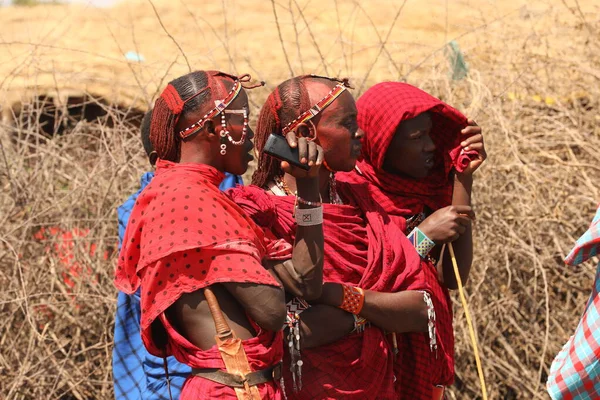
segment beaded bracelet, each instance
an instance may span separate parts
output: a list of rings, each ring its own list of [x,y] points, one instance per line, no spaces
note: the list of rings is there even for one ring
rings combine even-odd
[[[302,390],[302,368],[303,362],[301,358],[300,327],[301,322],[300,318],[300,314],[311,306],[300,298],[296,297],[286,304],[286,312],[287,310],[286,322],[283,329],[289,328],[287,336],[290,359],[290,370],[292,374],[293,389],[295,393]]]
[[[365,331],[366,327],[370,325],[368,321],[366,319],[355,314],[352,314],[354,318],[354,327],[351,333],[362,333]]]
[[[305,205],[312,207],[320,207],[322,206],[322,202],[315,202],[306,200],[297,195],[297,191],[295,194],[297,203]]]
[[[364,302],[364,292],[362,288],[346,285],[342,285],[343,289],[343,297],[342,304],[338,307],[352,314],[358,315],[362,309]]]
[[[420,257],[425,259],[431,250],[435,247],[435,243],[430,239],[416,226],[407,237],[420,256]]]

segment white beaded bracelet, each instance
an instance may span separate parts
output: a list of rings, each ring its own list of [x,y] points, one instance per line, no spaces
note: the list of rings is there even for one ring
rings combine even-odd
[[[312,226],[319,225],[323,223],[323,207],[317,207],[315,208],[310,208],[306,209],[298,208],[295,211],[295,217],[297,225],[302,226]]]

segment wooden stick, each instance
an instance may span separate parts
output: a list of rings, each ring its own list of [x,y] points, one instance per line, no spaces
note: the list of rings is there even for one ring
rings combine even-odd
[[[488,400],[487,391],[481,362],[473,324],[470,315],[468,306],[464,292],[460,275],[454,251],[452,243],[448,243],[448,245],[456,279],[461,300],[468,326],[477,368],[480,381],[483,398],[483,400]]]

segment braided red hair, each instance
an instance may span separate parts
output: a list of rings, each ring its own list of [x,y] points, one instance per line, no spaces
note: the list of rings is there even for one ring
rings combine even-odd
[[[177,124],[181,116],[187,112],[201,110],[206,111],[214,106],[214,100],[220,99],[226,96],[227,92],[224,81],[227,80],[232,82],[238,80],[245,83],[250,80],[250,75],[243,75],[239,78],[219,71],[196,71],[171,81],[164,90],[156,101],[153,111],[150,129],[150,141],[159,158],[166,160],[177,162],[180,156],[181,139],[176,131]],[[248,89],[260,85],[243,85]]]
[[[282,174],[279,161],[263,153],[263,149],[269,134],[274,133],[281,134],[283,127],[295,119],[303,112],[312,106],[307,86],[311,82],[322,82],[332,87],[339,82],[349,87],[347,80],[342,80],[312,75],[305,75],[292,78],[280,84],[268,97],[259,114],[254,141],[256,152],[258,156],[258,166],[252,177],[252,184],[260,187],[264,187],[277,176]]]

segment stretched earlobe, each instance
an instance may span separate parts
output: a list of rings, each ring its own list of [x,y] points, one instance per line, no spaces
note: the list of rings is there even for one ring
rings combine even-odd
[[[156,163],[159,157],[158,158],[158,154],[156,151],[152,151],[149,155],[149,161],[151,165],[151,166],[155,166]]]
[[[214,122],[211,120],[209,120],[205,122],[204,127],[210,135],[211,134],[216,134],[216,131]]]
[[[297,137],[303,137],[307,139],[309,141],[313,141],[317,139],[317,131],[315,126],[313,122],[309,120],[305,123],[301,123],[296,127],[295,132]]]

